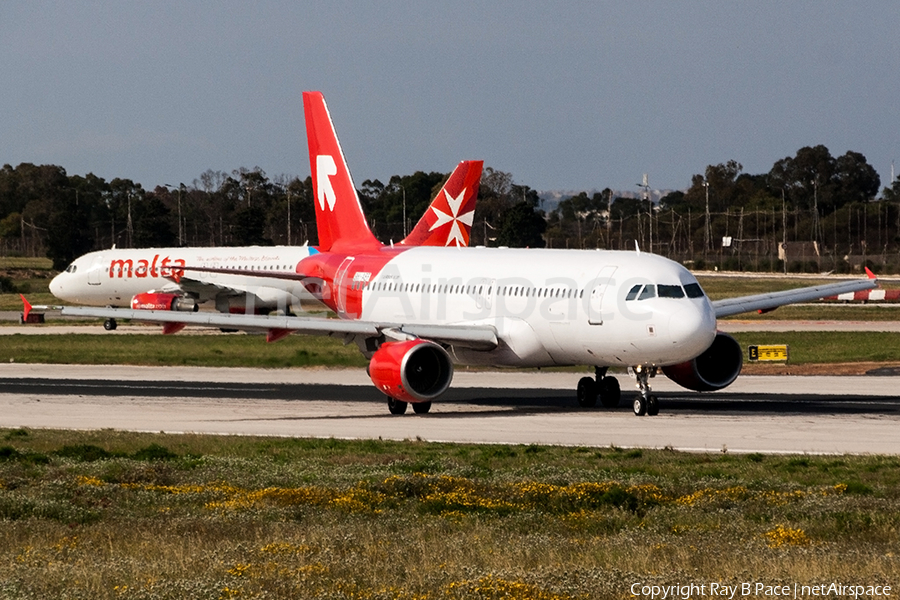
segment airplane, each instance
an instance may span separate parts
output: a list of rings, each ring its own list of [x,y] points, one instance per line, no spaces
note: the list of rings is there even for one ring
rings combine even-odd
[[[268,272],[260,276],[299,282],[339,315],[340,319],[246,315],[225,315],[76,307],[63,308],[63,314],[100,317],[118,316],[182,327],[188,324],[265,331],[270,342],[294,332],[339,337],[356,344],[369,360],[368,373],[374,385],[387,396],[389,412],[402,415],[411,403],[415,413],[424,414],[451,385],[455,364],[513,367],[533,367],[586,365],[594,367],[594,377],[581,377],[575,390],[579,405],[613,407],[619,405],[622,391],[616,378],[607,374],[610,367],[626,367],[640,390],[631,403],[635,416],[656,415],[660,408],[649,381],[660,371],[685,388],[700,391],[719,390],[731,384],[741,372],[744,352],[733,337],[717,331],[717,318],[749,311],[769,311],[782,305],[876,287],[875,279],[858,280],[711,302],[692,273],[675,261],[637,249],[629,251],[383,245],[374,238],[366,222],[321,92],[303,92],[303,97],[319,239],[318,251],[298,262],[294,273]],[[464,220],[453,200],[440,221],[445,227]],[[224,269],[185,265],[185,271],[224,273]]]
[[[202,303],[210,303],[221,313],[267,314],[275,309],[281,312],[326,309],[324,305],[310,295],[300,282],[260,276],[293,272],[299,261],[318,251],[314,247],[304,246],[115,249],[90,252],[76,259],[50,282],[50,292],[61,300],[81,305],[189,311],[197,311]],[[434,199],[426,213],[400,245],[407,246],[468,245],[483,161],[464,161],[459,163]],[[220,272],[185,273],[185,265],[219,268]],[[115,317],[104,321],[105,330],[114,330],[118,326]]]

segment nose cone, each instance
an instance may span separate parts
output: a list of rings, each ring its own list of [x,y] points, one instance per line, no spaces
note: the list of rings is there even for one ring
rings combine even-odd
[[[49,284],[49,290],[54,296],[62,300],[69,300],[66,290],[67,287],[72,287],[65,284],[69,274],[65,272],[63,272],[54,277]]]
[[[715,314],[709,302],[694,300],[672,315],[669,325],[669,333],[671,340],[685,360],[689,360],[699,355],[712,345],[716,332],[716,321]]]
[[[61,298],[60,294],[62,291],[62,282],[61,280],[62,274],[57,274],[51,281],[49,285],[49,289],[52,294],[58,298]]]

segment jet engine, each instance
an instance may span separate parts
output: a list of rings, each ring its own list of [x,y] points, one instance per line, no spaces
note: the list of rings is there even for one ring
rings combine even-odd
[[[743,360],[743,354],[740,344],[731,336],[722,332],[718,332],[712,344],[708,349],[692,360],[678,365],[666,366],[662,368],[665,375],[683,387],[696,391],[714,391],[724,388],[733,383],[741,371]]]
[[[133,296],[131,303],[132,310],[152,310],[181,311],[198,312],[199,306],[193,298],[172,293],[150,292],[146,292]]]
[[[453,367],[450,357],[442,347],[432,342],[416,339],[399,342],[388,342],[381,345],[371,358],[368,371],[371,379],[377,388],[385,394],[401,402],[427,402],[442,394],[450,385],[453,375]]]

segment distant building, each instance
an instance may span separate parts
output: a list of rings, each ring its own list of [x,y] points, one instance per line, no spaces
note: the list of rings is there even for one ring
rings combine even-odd
[[[790,242],[780,243],[778,249],[778,259],[788,263],[800,261],[803,262],[814,261],[818,262],[820,258],[820,250],[817,242],[809,241],[805,242]]]

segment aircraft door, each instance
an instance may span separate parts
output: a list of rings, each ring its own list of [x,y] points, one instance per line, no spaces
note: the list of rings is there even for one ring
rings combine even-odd
[[[88,284],[97,286],[101,284],[101,275],[104,270],[104,266],[103,255],[95,257],[88,271]]]
[[[476,304],[476,308],[479,310],[490,311],[492,306],[496,285],[496,280],[492,279],[483,278],[478,281],[475,287],[474,293]]]
[[[618,266],[611,265],[607,265],[598,273],[595,279],[591,282],[592,286],[588,302],[588,321],[590,325],[603,325],[603,317],[602,308],[604,295],[613,282],[612,278]]]
[[[346,274],[355,257],[348,257],[343,260],[335,274],[333,285],[336,296],[336,306],[339,313],[346,313],[348,290],[345,285]]]
[[[494,296],[496,292],[496,279],[485,279],[486,290],[485,291],[485,307],[489,310],[491,309],[494,301]]]

